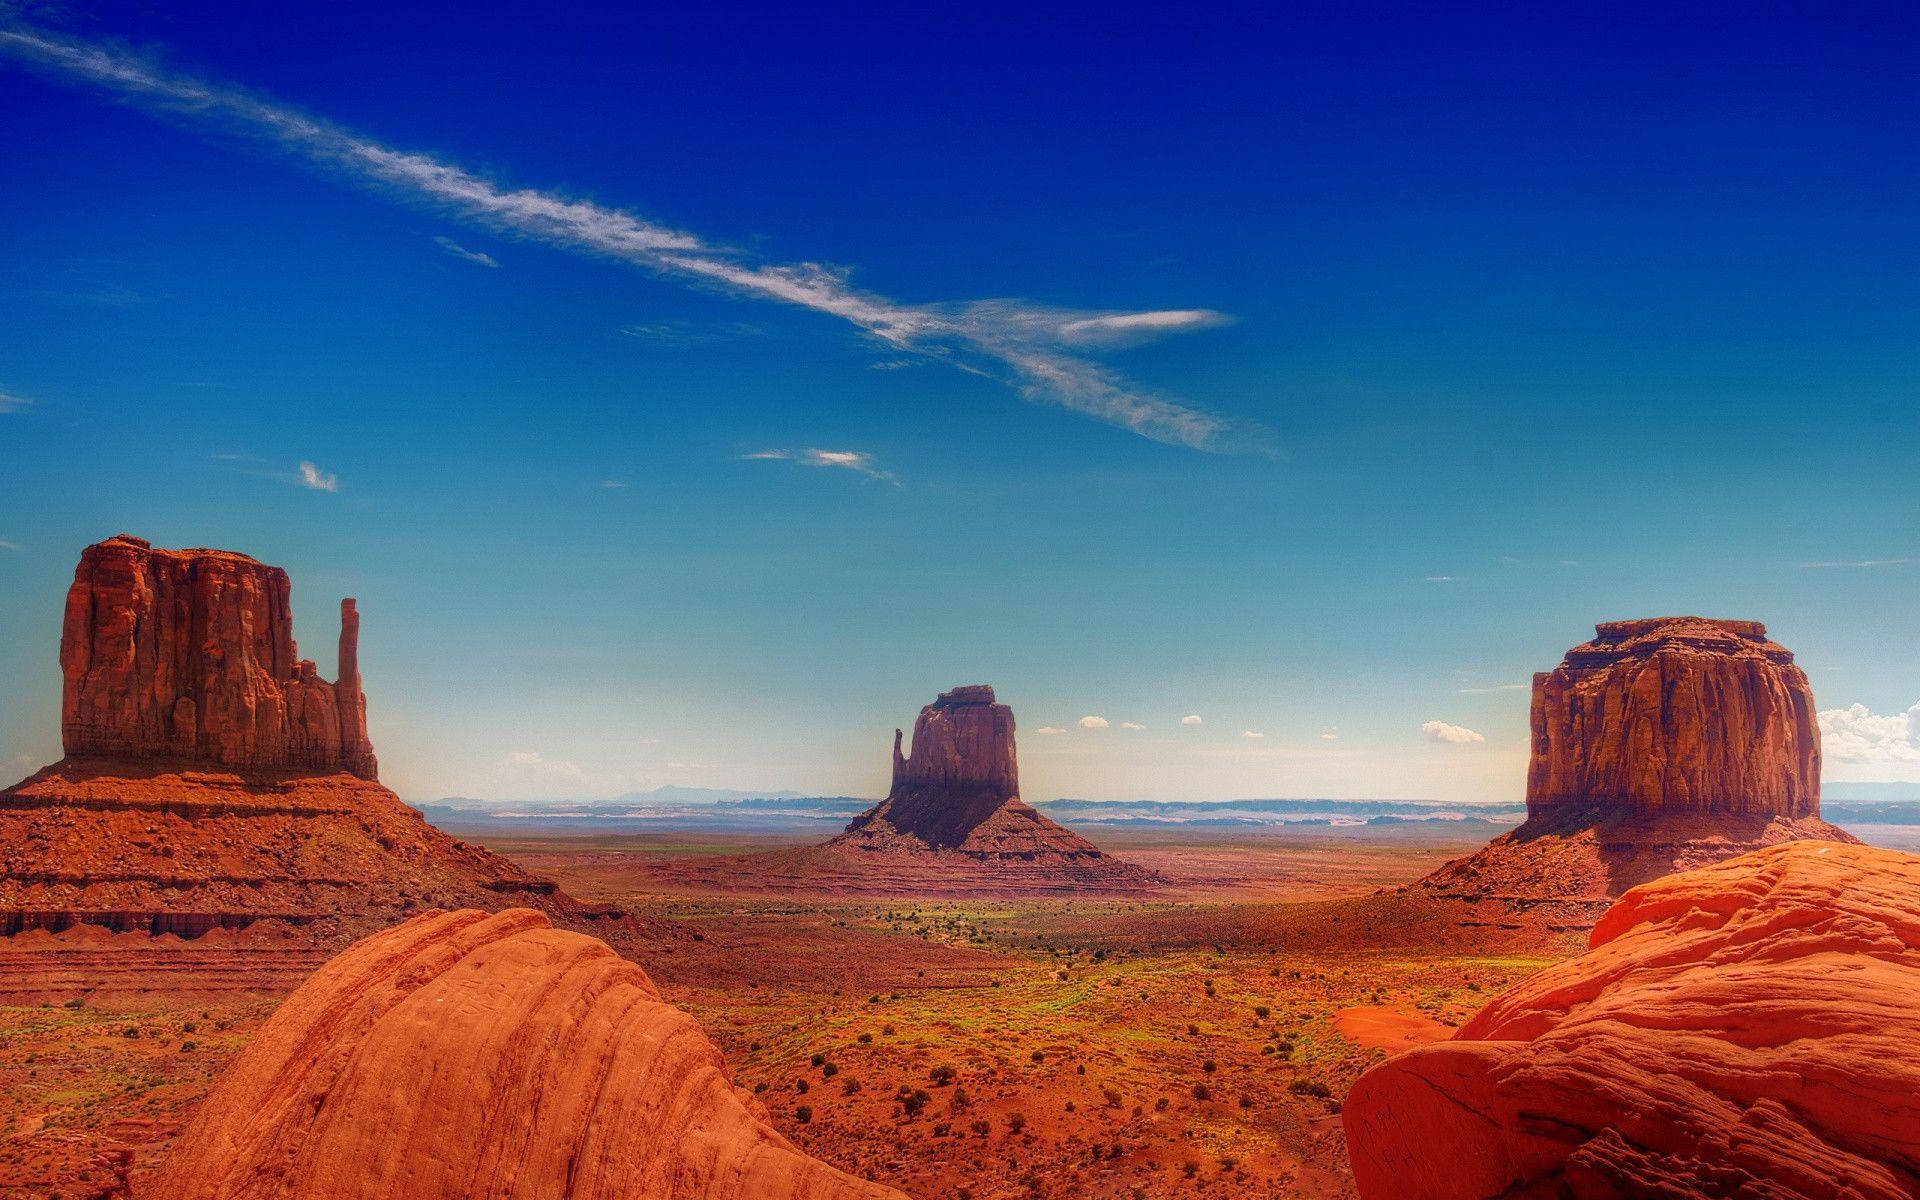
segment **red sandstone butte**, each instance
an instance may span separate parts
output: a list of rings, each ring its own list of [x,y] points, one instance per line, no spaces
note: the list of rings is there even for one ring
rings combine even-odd
[[[962,873],[978,867],[996,868],[1004,878],[1056,876],[1064,887],[1079,882],[1103,886],[1136,886],[1153,881],[1152,873],[1113,857],[1020,800],[1013,714],[988,685],[968,685],[943,693],[921,710],[914,727],[910,756],[902,753],[902,731],[895,729],[892,785],[887,799],[853,820],[828,848],[876,859],[876,865],[891,858],[910,873],[913,859],[936,858]]]
[[[1759,622],[1670,617],[1602,623],[1593,640],[1571,649],[1555,670],[1534,676],[1527,822],[1470,857],[1447,864],[1420,883],[1448,895],[1525,901],[1570,900],[1596,907],[1631,886],[1767,846],[1803,839],[1851,842],[1854,838],[1819,818],[1820,746],[1813,699],[1806,676]]]
[[[221,1078],[142,1195],[150,1200],[508,1200],[543,1196],[576,1200],[905,1200],[899,1192],[843,1173],[804,1155],[770,1126],[763,1107],[727,1079],[721,1055],[689,1015],[664,1002],[646,974],[595,939],[551,928],[538,912],[430,913],[353,945],[290,996]]]
[[[62,728],[66,754],[129,761],[190,760],[241,768],[341,769],[367,780],[378,778],[357,667],[358,616],[353,599],[342,600],[338,683],[321,680],[312,661],[298,658],[293,633],[287,572],[244,555],[210,549],[156,550],[144,539],[121,535],[83,550],[67,600],[60,655],[64,681]]]
[[[353,600],[343,602],[338,683],[327,683],[295,652],[286,572],[237,553],[159,550],[125,535],[84,550],[67,601],[60,657],[65,681],[63,734],[69,757],[0,792],[0,937],[36,930],[58,935],[77,926],[190,939],[259,926],[275,945],[299,946],[289,970],[310,969],[312,949],[339,945],[428,908],[531,906],[629,946],[630,939],[664,930],[603,905],[583,904],[492,852],[445,835],[376,781],[357,654],[358,616]],[[0,1001],[33,1004],[101,990],[64,965],[74,954],[27,954],[11,944],[0,956]],[[119,972],[106,993],[128,1002],[172,987],[162,972]],[[278,987],[286,974],[262,970],[224,974],[218,990]]]
[[[1920,857],[1857,845],[1798,841],[1634,888],[1613,905],[1592,932],[1590,951],[1536,974],[1493,1001],[1448,1040],[1392,1058],[1363,1074],[1344,1103],[1343,1116],[1356,1185],[1363,1200],[1475,1200],[1576,1197],[1582,1200],[1914,1200],[1920,1184]]]
[[[1532,747],[1527,796],[1529,815],[1597,803],[1642,814],[1752,814],[1793,819],[1819,816],[1820,740],[1811,689],[1790,651],[1769,640],[1761,622],[1680,617],[1602,623],[1595,639],[1572,649],[1554,671],[1535,675],[1531,713]]]

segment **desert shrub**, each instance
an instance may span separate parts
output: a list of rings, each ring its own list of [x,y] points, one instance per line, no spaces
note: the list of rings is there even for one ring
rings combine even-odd
[[[1268,1006],[1255,1006],[1254,1011],[1256,1018],[1260,1020],[1265,1020],[1270,1016],[1271,1010]]]
[[[1114,1108],[1121,1108],[1122,1098],[1121,1094],[1116,1088],[1108,1087],[1103,1089],[1103,1094],[1107,1107]]]
[[[794,1113],[795,1119],[801,1123],[810,1123],[813,1113],[812,1107],[806,1105],[801,1105],[795,1108]]]
[[[1044,1061],[1045,1055],[1043,1051],[1039,1050],[1034,1050],[1031,1054],[1031,1060],[1035,1063],[1040,1063]]]
[[[1234,1170],[1238,1164],[1237,1158],[1230,1156],[1222,1156],[1219,1161],[1222,1170],[1229,1172]]]
[[[758,1082],[754,1086],[753,1091],[756,1095],[766,1092],[769,1086],[767,1082],[763,1080]]]
[[[957,1076],[957,1069],[950,1064],[941,1064],[932,1069],[930,1076],[931,1081],[937,1086],[945,1086],[951,1084]]]
[[[1193,1085],[1192,1092],[1193,1098],[1198,1101],[1206,1101],[1211,1099],[1211,1093],[1209,1088],[1203,1083]]]
[[[1296,1079],[1289,1084],[1289,1091],[1296,1096],[1310,1096],[1320,1099],[1328,1099],[1331,1095],[1331,1090],[1325,1083],[1315,1080]]]
[[[1202,1067],[1203,1072],[1211,1074],[1215,1072],[1217,1068],[1216,1060],[1208,1059],[1203,1061]]]
[[[1169,1100],[1164,1096],[1157,1099],[1154,1107],[1156,1113],[1164,1113],[1169,1108]]]
[[[749,1050],[751,1052],[759,1052],[762,1048],[762,1043],[755,1041],[750,1043]]]
[[[848,1077],[843,1081],[841,1089],[843,1095],[851,1096],[857,1093],[861,1090],[861,1084],[856,1078]]]
[[[883,1025],[882,1030],[883,1036],[893,1036],[896,1032],[895,1026],[890,1023]]]
[[[1189,1023],[1187,1026],[1187,1033],[1191,1036],[1198,1036],[1200,1032],[1199,1028],[1197,1024]]]
[[[817,1052],[811,1055],[810,1064],[816,1067],[822,1066],[825,1061],[825,1054]]]
[[[910,1117],[917,1116],[931,1100],[931,1095],[923,1089],[914,1089],[910,1091],[902,1087],[897,1098],[906,1114]]]
[[[951,1110],[957,1112],[962,1111],[970,1107],[971,1099],[964,1087],[956,1087],[951,1097],[950,1104]]]
[[[857,1037],[857,1042],[861,1044],[871,1044],[873,1040],[873,1035],[869,1032],[862,1032]]]
[[[1006,1118],[1006,1125],[1010,1132],[1017,1133],[1022,1131],[1026,1123],[1026,1119],[1022,1113],[1015,1112],[1009,1114]]]
[[[1198,1164],[1193,1162],[1182,1163],[1181,1171],[1184,1177],[1190,1179],[1194,1177],[1198,1172]]]

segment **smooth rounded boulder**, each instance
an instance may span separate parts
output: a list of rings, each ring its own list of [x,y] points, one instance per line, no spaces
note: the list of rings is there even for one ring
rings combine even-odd
[[[642,970],[593,938],[552,928],[541,913],[519,909],[492,914],[469,910],[430,913],[356,943],[291,995],[215,1086],[142,1196],[151,1200],[773,1200],[905,1200],[900,1192],[843,1173],[803,1154],[771,1127],[759,1105],[729,1081],[719,1052],[690,1016],[665,1002]]]

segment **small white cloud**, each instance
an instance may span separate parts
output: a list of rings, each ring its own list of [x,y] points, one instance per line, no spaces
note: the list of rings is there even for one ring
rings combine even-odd
[[[1450,575],[1430,575],[1423,577],[1424,581],[1432,583],[1448,583],[1457,581],[1458,577]]]
[[[1841,709],[1822,710],[1817,713],[1823,756],[1834,762],[1883,765],[1920,763],[1920,702],[1902,712],[1879,716],[1860,703]]]
[[[1083,716],[1077,723],[1081,728],[1090,730],[1105,729],[1109,727],[1108,720],[1098,715]]]
[[[1038,734],[1043,735],[1055,735],[1065,733],[1064,729],[1058,727],[1048,726],[1044,726],[1034,731]]]
[[[469,250],[445,236],[435,236],[433,240],[447,254],[465,261],[490,268],[498,268],[500,264],[490,255],[483,252]]]
[[[1823,561],[1803,563],[1799,564],[1800,569],[1871,569],[1892,566],[1910,565],[1917,560],[1909,558],[1887,558],[1847,561]]]
[[[338,478],[336,474],[323,471],[311,461],[301,461],[298,466],[298,483],[308,489],[332,493],[338,491]]]
[[[1339,740],[1339,734],[1330,730],[1322,732],[1319,736],[1320,740],[1326,742],[1330,742]]]
[[[809,448],[802,450],[770,449],[747,453],[741,456],[746,461],[790,461],[811,467],[848,470],[898,486],[899,481],[896,475],[877,466],[872,456],[866,452],[825,450],[816,448]]]
[[[1134,731],[1140,731],[1146,728],[1143,724],[1132,722],[1123,722],[1121,727],[1125,730]]]
[[[1190,714],[1181,718],[1179,723],[1183,726],[1199,726],[1203,724],[1202,718],[1198,715],[1194,715]]]
[[[1527,684],[1507,684],[1489,686],[1462,688],[1457,690],[1457,694],[1468,695],[1477,695],[1511,691],[1527,690],[1531,686]]]
[[[507,753],[502,764],[537,776],[561,779],[577,783],[585,781],[585,772],[578,764],[567,761],[549,760],[539,751],[515,751]]]
[[[1467,728],[1436,720],[1431,720],[1422,724],[1420,728],[1427,739],[1436,743],[1451,744],[1467,744],[1484,742],[1485,738],[1482,734]]]
[[[1248,729],[1242,732],[1241,737],[1248,739],[1264,739],[1266,735],[1262,732]]]
[[[915,362],[910,359],[891,359],[869,363],[869,369],[881,371],[889,371],[903,369],[914,366]]]
[[[610,490],[623,490],[629,488],[630,484],[626,481],[614,479],[604,479],[599,482],[599,488]]]
[[[33,401],[27,398],[0,390],[0,414],[20,411],[32,405]]]
[[[507,753],[505,760],[506,765],[517,766],[528,766],[537,765],[543,762],[543,757],[541,753],[536,751],[515,751]]]

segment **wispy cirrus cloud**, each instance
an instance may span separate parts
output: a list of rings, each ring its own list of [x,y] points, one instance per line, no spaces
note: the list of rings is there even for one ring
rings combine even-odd
[[[1909,565],[1915,562],[1915,559],[1902,557],[1898,558],[1823,561],[1807,562],[1798,564],[1799,568],[1809,570],[1832,569],[1872,569],[1884,567]]]
[[[500,266],[499,262],[487,253],[471,250],[443,235],[437,235],[432,239],[443,251],[452,256],[477,265],[496,269]]]
[[[0,539],[0,550],[17,553],[22,551],[23,547],[18,543],[10,540]]]
[[[809,448],[800,450],[770,449],[751,452],[741,456],[744,461],[788,461],[811,467],[847,470],[898,486],[900,481],[894,473],[879,468],[871,454],[858,451]]]
[[[893,349],[934,358],[1005,383],[1029,401],[1061,407],[1161,442],[1214,452],[1262,450],[1268,435],[1259,427],[1154,395],[1079,351],[1216,325],[1228,318],[1206,309],[1129,312],[1067,310],[1013,300],[922,304],[903,303],[853,285],[846,270],[814,261],[783,263],[758,261],[745,252],[617,209],[548,191],[502,185],[427,154],[396,150],[275,102],[169,70],[135,54],[18,26],[0,29],[0,50],[65,80],[91,85],[144,111],[219,132],[250,137],[346,180],[502,234],[620,261],[696,286],[806,309],[846,321]]]
[[[33,405],[33,400],[0,389],[0,414],[20,411]]]

